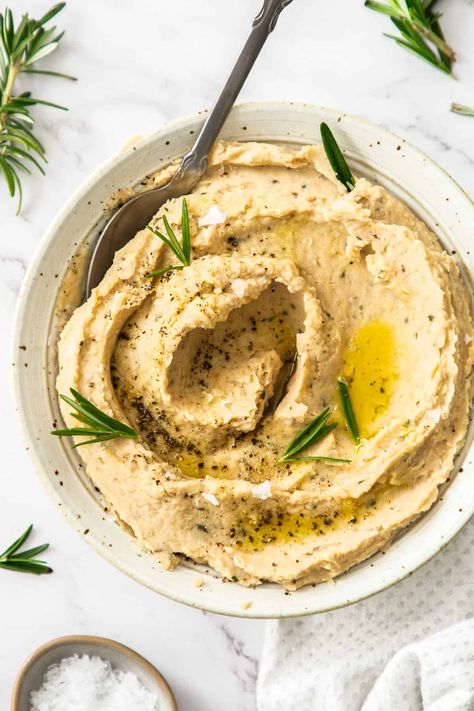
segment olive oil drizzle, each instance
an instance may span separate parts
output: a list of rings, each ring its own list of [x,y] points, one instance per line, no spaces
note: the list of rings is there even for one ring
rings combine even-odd
[[[369,438],[377,432],[377,421],[380,415],[387,410],[392,397],[394,384],[398,378],[397,359],[397,349],[392,327],[387,323],[380,321],[373,321],[357,329],[344,355],[343,362],[342,376],[347,385],[356,420],[358,425],[361,437]]]

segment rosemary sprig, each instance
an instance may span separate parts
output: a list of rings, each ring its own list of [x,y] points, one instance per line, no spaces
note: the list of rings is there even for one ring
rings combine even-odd
[[[180,270],[190,265],[191,259],[191,252],[190,233],[188,209],[186,199],[182,199],[182,218],[181,222],[182,240],[182,244],[180,244],[168,221],[165,214],[162,219],[167,235],[165,235],[149,224],[148,229],[161,239],[180,261],[181,265],[174,265],[152,271],[145,276],[148,277],[160,276],[167,272],[175,270]]]
[[[452,103],[450,109],[452,112],[466,116],[474,116],[474,108],[469,106],[457,103]]]
[[[446,42],[439,23],[442,14],[433,10],[437,0],[388,0],[387,4],[370,0],[366,0],[365,6],[371,9],[389,16],[395,26],[399,30],[401,37],[389,34],[385,35],[394,40],[399,46],[421,58],[439,70],[452,76],[452,66],[455,59],[455,54],[453,50]]]
[[[52,435],[61,436],[90,436],[92,438],[73,445],[74,448],[89,444],[103,442],[111,439],[120,438],[135,438],[139,435],[132,428],[107,415],[96,407],[76,390],[71,387],[71,393],[75,399],[74,400],[67,396],[62,394],[60,395],[61,399],[70,405],[76,411],[71,413],[71,415],[87,426],[60,429],[51,431]]]
[[[327,408],[310,422],[290,443],[279,460],[279,463],[285,463],[291,461],[303,461],[303,459],[295,456],[309,446],[325,438],[337,425],[337,423],[331,423],[327,424],[330,414],[329,408]],[[312,460],[327,461],[351,461],[349,460],[342,460],[330,457],[307,457],[306,461]]]
[[[49,544],[45,544],[23,551],[18,551],[29,537],[34,526],[30,525],[24,533],[0,555],[0,567],[6,569],[21,572],[36,574],[47,574],[52,572],[52,569],[43,561],[37,559],[36,556],[39,555],[49,547]]]
[[[328,125],[324,122],[320,124],[320,132],[322,141],[327,158],[333,169],[337,179],[345,186],[348,192],[353,190],[356,182],[344,157]]]
[[[32,174],[30,168],[35,167],[44,174],[42,163],[46,162],[45,150],[33,133],[34,120],[31,114],[31,108],[37,104],[67,110],[63,106],[34,97],[28,91],[18,94],[14,93],[15,82],[20,74],[34,74],[52,76],[69,79],[73,77],[57,72],[33,69],[34,64],[48,55],[56,49],[64,33],[56,34],[56,27],[45,28],[52,18],[62,10],[66,3],[62,2],[55,5],[38,20],[30,18],[27,14],[23,15],[16,28],[11,10],[7,8],[0,15],[0,171],[7,185],[11,197],[18,195],[17,215],[20,211],[22,203],[22,186],[20,173]]]
[[[360,437],[357,423],[351,401],[347,385],[344,381],[338,379],[338,389],[339,393],[344,416],[347,428],[351,435],[356,445],[360,445]]]

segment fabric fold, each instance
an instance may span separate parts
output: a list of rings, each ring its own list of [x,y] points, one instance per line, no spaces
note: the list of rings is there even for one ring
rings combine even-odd
[[[470,711],[474,708],[474,611],[474,577],[472,569],[472,552],[474,548],[474,522],[471,522],[446,550],[413,575],[386,591],[352,606],[319,615],[294,620],[274,621],[268,623],[257,692],[259,711]]]

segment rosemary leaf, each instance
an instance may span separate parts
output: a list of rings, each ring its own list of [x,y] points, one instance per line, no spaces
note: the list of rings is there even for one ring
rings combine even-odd
[[[450,109],[453,112],[461,115],[473,117],[474,115],[474,108],[462,104],[456,103],[452,103]]]
[[[6,569],[14,571],[34,574],[38,575],[51,573],[53,570],[42,561],[31,560],[27,559],[16,559],[12,560],[5,560],[7,561],[0,560],[0,568]]]
[[[28,559],[35,558],[35,556],[39,555],[43,552],[49,548],[49,544],[43,544],[22,552],[12,555],[8,556],[10,560],[18,559]]]
[[[178,270],[182,270],[184,267],[184,265],[173,265],[167,267],[161,268],[153,271],[146,274],[146,278],[151,278],[156,276],[160,276],[171,271]]]
[[[338,380],[338,386],[343,412],[348,430],[357,446],[360,444],[360,438],[359,431],[352,405],[348,389],[346,384],[343,380]]]
[[[328,125],[323,122],[320,126],[320,131],[323,144],[326,155],[330,164],[333,169],[337,179],[344,185],[349,192],[353,190],[355,186],[355,179]]]
[[[108,441],[117,437],[111,433],[110,435],[95,436],[92,438],[73,445],[73,448],[77,448],[83,446],[91,444],[95,444],[103,442]]]
[[[182,232],[182,240],[183,254],[185,258],[187,265],[191,264],[190,263],[190,253],[191,251],[190,234],[189,217],[188,212],[187,203],[185,198],[183,198],[182,205],[182,222],[181,226]]]
[[[77,81],[76,77],[64,73],[53,71],[32,69],[28,68],[23,70],[23,74],[33,74],[61,78],[73,81]]]
[[[300,462],[319,461],[339,463],[350,463],[353,461],[350,459],[338,458],[327,456],[309,456],[307,457],[303,457],[287,458],[283,461],[288,462]]]
[[[64,8],[66,4],[65,2],[61,2],[56,4],[42,16],[38,22],[39,25],[44,25],[60,12]]]
[[[178,258],[185,264],[185,257],[181,246],[175,234],[170,225],[166,215],[163,215],[162,219],[168,236],[169,241],[172,245],[173,250]]]
[[[30,525],[22,535],[17,539],[0,555],[0,559],[7,558],[15,553],[23,544],[27,540],[31,533],[34,525]]]
[[[175,245],[164,235],[159,231],[151,225],[148,225],[148,229],[156,236],[165,243],[165,244],[180,260],[180,248],[176,249]]]

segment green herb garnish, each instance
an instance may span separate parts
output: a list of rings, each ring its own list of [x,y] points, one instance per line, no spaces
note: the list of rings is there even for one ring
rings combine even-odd
[[[450,109],[452,112],[467,116],[474,116],[474,108],[462,104],[456,103],[452,103]]]
[[[399,30],[401,37],[389,34],[385,35],[392,39],[401,47],[421,58],[439,70],[452,76],[452,65],[455,58],[455,54],[451,47],[446,43],[439,21],[442,14],[433,10],[437,0],[389,0],[387,4],[366,0],[365,6],[371,9],[389,16],[395,26]]]
[[[285,458],[284,462],[297,462],[320,461],[341,463],[350,463],[353,461],[349,459],[331,457],[327,456],[310,456],[306,457]]]
[[[171,265],[173,266],[169,266],[162,268],[160,268],[151,272],[146,274],[146,277],[149,278],[157,276],[162,276],[162,275],[170,272],[184,269],[184,265]]]
[[[38,575],[51,573],[52,569],[43,561],[36,559],[35,556],[39,555],[49,547],[49,544],[45,544],[26,550],[18,552],[19,550],[29,537],[34,526],[30,525],[24,533],[0,555],[0,567],[6,569],[20,572],[36,574]]]
[[[159,276],[167,272],[175,270],[180,270],[190,265],[191,259],[190,229],[189,224],[189,218],[186,199],[182,199],[182,218],[181,222],[182,240],[182,244],[180,244],[168,221],[165,214],[162,219],[167,235],[165,235],[149,224],[148,229],[161,239],[180,261],[182,265],[175,265],[155,270],[147,274],[146,277],[150,277]]]
[[[132,428],[120,422],[104,413],[95,406],[78,392],[71,387],[71,392],[75,400],[63,394],[60,395],[61,399],[70,405],[76,411],[70,414],[88,427],[83,427],[67,428],[51,431],[51,435],[62,436],[91,436],[91,439],[73,445],[74,448],[89,444],[103,442],[111,439],[120,438],[135,438],[139,435]]]
[[[346,188],[349,192],[353,190],[355,186],[355,179],[328,125],[323,122],[320,126],[321,139],[329,162],[334,171],[336,177]]]
[[[303,459],[295,456],[309,446],[325,438],[333,429],[337,427],[337,423],[326,424],[331,413],[328,407],[322,413],[315,418],[294,438],[280,458],[278,463],[283,463],[291,461],[302,461]],[[342,460],[330,457],[309,457],[305,460],[336,461],[351,461],[349,460]]]
[[[338,380],[338,389],[340,396],[342,408],[346,423],[347,428],[356,444],[360,445],[360,438],[359,431],[347,386],[345,382],[341,380]]]
[[[11,198],[18,194],[18,206],[17,213],[21,211],[22,197],[22,188],[20,173],[31,173],[30,167],[34,166],[44,175],[42,163],[46,161],[44,148],[32,132],[34,120],[31,114],[31,107],[39,104],[65,110],[65,107],[34,97],[28,91],[14,95],[14,86],[19,74],[32,74],[52,76],[69,79],[75,78],[56,72],[31,68],[37,61],[44,58],[56,49],[64,33],[55,34],[56,27],[45,28],[48,22],[64,8],[65,2],[53,6],[49,11],[38,20],[32,19],[25,13],[16,28],[11,10],[7,8],[0,16],[0,173],[4,176]]]

